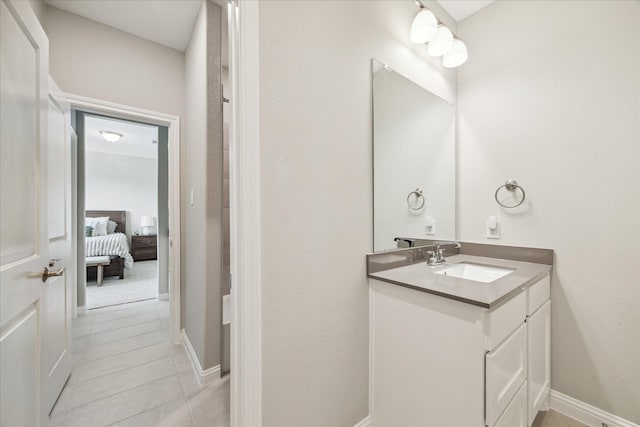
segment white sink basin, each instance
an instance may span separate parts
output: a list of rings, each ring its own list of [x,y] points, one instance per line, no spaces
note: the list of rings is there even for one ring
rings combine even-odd
[[[485,283],[490,283],[509,274],[515,270],[512,269],[465,262],[459,263],[435,272],[433,273],[442,275],[449,276]]]

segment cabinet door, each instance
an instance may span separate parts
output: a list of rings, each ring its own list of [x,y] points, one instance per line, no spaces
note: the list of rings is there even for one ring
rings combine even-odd
[[[532,424],[527,424],[527,383],[525,382],[505,410],[494,426],[495,427],[526,427]]]
[[[526,331],[525,323],[501,345],[487,354],[485,358],[486,368],[486,424],[493,427],[497,420],[514,397],[525,381],[527,368]]]
[[[550,335],[551,329],[551,303],[549,299],[538,311],[528,318],[528,385],[529,389],[528,398],[528,413],[529,424],[530,426],[539,410],[546,406],[550,387],[550,351],[551,339]]]

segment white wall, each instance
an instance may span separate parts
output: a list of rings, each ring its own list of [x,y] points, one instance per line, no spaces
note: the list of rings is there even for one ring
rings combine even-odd
[[[146,215],[153,216],[157,222],[157,160],[153,159],[87,151],[85,155],[85,186],[86,190],[85,205],[87,210],[127,210],[127,228],[126,233],[129,238],[134,231],[142,231],[140,224],[141,216]]]
[[[487,215],[497,215],[502,223],[502,240],[494,243],[553,248],[557,254],[552,286],[552,388],[636,423],[640,422],[640,266],[639,103],[639,1],[505,1],[495,3],[458,24],[459,35],[468,43],[470,61],[459,69],[459,237],[463,241],[485,242],[484,225]],[[493,198],[493,191],[508,178],[516,178],[528,192],[526,207],[514,211],[500,210]]]
[[[47,6],[44,28],[50,40],[50,72],[63,91],[70,93],[179,116],[183,116],[184,108],[184,54],[178,51],[53,7]]]
[[[372,128],[370,59],[376,58],[452,103],[456,95],[456,72],[443,69],[439,61],[426,57],[426,46],[413,46],[409,40],[409,27],[418,8],[410,1],[340,2],[312,1],[260,1],[260,112],[262,217],[263,343],[263,426],[352,426],[368,415],[368,291],[364,255],[372,250]]]

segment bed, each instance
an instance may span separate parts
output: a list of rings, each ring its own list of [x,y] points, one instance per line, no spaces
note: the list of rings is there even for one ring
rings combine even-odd
[[[125,232],[126,230],[126,211],[114,211],[88,210],[85,215],[87,218],[108,217],[117,224],[115,232],[106,236],[90,237],[85,237],[85,257],[102,256],[109,256],[110,260],[110,264],[103,266],[103,277],[112,277],[117,276],[121,279],[124,279],[124,271],[125,267],[130,267],[133,263],[133,259],[129,252],[129,247]],[[97,266],[86,266],[87,274],[87,280],[97,280]]]

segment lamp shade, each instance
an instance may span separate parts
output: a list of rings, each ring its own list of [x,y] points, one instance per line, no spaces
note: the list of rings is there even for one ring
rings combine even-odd
[[[438,29],[438,22],[433,12],[427,9],[421,9],[415,17],[412,23],[410,37],[411,41],[416,44],[426,43],[434,37]]]
[[[444,25],[440,25],[433,39],[431,39],[428,45],[428,55],[435,57],[441,56],[448,52],[452,48],[453,42],[453,35],[450,29]]]
[[[447,68],[454,68],[459,66],[466,62],[468,58],[468,54],[466,46],[461,40],[455,39],[453,42],[452,48],[444,55],[443,60],[443,66]]]
[[[142,216],[140,221],[140,225],[143,227],[152,227],[154,226],[154,222],[153,217],[149,216]]]

